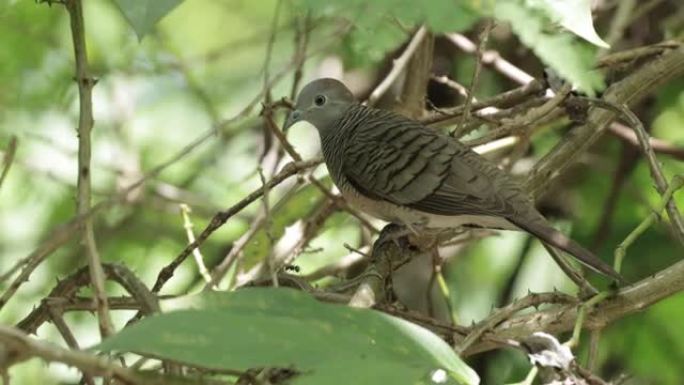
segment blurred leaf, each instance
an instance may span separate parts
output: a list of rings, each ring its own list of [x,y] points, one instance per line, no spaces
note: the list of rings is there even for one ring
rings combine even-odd
[[[562,26],[578,36],[599,47],[606,48],[611,48],[608,44],[599,37],[594,28],[591,10],[591,2],[588,0],[528,0],[527,4],[534,8],[543,10],[551,17],[553,21],[557,22]]]
[[[444,341],[424,328],[376,311],[321,303],[304,293],[290,289],[250,288],[231,293],[217,292],[185,297],[165,302],[164,308],[174,311],[145,319],[101,343],[95,349],[110,351],[129,351],[215,369],[245,370],[257,367],[276,367],[293,369],[300,374],[293,379],[296,384],[349,384],[351,379],[341,371],[355,374],[354,384],[375,384],[379,382],[397,384],[428,384],[435,371],[445,370],[451,378],[440,383],[478,384],[479,378],[453,351]]]
[[[354,27],[345,42],[350,50],[353,64],[359,65],[375,62],[383,58],[388,51],[395,49],[408,38],[409,31],[417,25],[426,24],[433,32],[457,32],[465,30],[474,24],[480,18],[480,12],[469,5],[469,1],[435,0],[428,2],[418,2],[407,0],[380,0],[371,2],[358,0],[340,0],[330,1],[300,0],[295,4],[311,11],[317,16],[342,17],[350,21]]]
[[[153,29],[154,25],[166,15],[180,4],[184,0],[113,0],[117,5],[128,22],[134,29],[136,34],[140,40]]]
[[[603,82],[599,73],[593,70],[594,54],[587,46],[581,44],[570,35],[562,33],[555,33],[551,34],[545,31],[545,27],[548,23],[544,14],[527,7],[519,1],[500,1],[496,3],[494,14],[498,19],[510,22],[512,28],[524,44],[533,50],[538,57],[546,64],[555,70],[579,89],[591,96],[595,96],[595,91],[603,88]]]
[[[308,185],[298,191],[287,200],[279,202],[276,206],[272,208],[270,228],[267,233],[266,229],[262,229],[256,232],[251,241],[245,248],[243,252],[243,268],[248,269],[264,259],[272,250],[274,245],[272,243],[269,235],[273,237],[276,241],[284,235],[286,227],[292,225],[299,220],[308,216],[318,205],[321,200],[323,194],[316,186]],[[325,184],[329,185],[331,180],[327,179]]]

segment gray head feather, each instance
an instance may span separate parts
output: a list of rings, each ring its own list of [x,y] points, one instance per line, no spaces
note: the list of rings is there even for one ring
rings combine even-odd
[[[316,127],[322,136],[334,128],[334,124],[339,118],[343,116],[349,105],[355,103],[354,97],[350,90],[342,83],[336,79],[328,78],[321,78],[310,83],[303,88],[299,94],[296,103],[295,108],[290,115],[286,124],[286,128],[299,121],[306,121]]]

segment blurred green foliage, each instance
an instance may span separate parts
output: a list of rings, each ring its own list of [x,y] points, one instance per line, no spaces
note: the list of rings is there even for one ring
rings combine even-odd
[[[264,59],[277,0],[208,0],[170,1],[88,0],[85,4],[86,35],[91,65],[98,82],[94,90],[95,126],[93,134],[93,186],[95,203],[109,198],[170,157],[221,120],[235,115],[262,91]],[[14,134],[19,138],[17,157],[0,191],[0,273],[6,270],[75,214],[77,92],[73,79],[74,65],[67,13],[56,3],[51,7],[24,0],[7,0],[0,5],[0,151]],[[552,29],[555,17],[547,8],[532,8],[523,0],[495,2],[453,1],[414,2],[405,0],[353,1],[284,0],[270,63],[272,75],[289,68],[294,49],[295,23],[309,11],[313,21],[304,81],[317,77],[320,64],[333,55],[346,65],[346,70],[374,70],[407,40],[415,23],[426,22],[435,32],[469,32],[480,18],[490,15],[509,22],[516,37],[504,34],[490,37],[490,47],[533,69],[547,64],[585,91],[601,90],[602,78],[590,69],[596,53],[592,47],[572,34]],[[168,263],[188,244],[177,204],[190,204],[196,234],[206,225],[216,211],[227,208],[261,185],[259,158],[268,151],[257,107],[244,121],[226,127],[131,196],[131,201],[96,216],[97,245],[104,261],[124,263],[150,286],[163,266]],[[468,244],[465,250],[455,250],[445,269],[454,310],[465,324],[482,319],[494,307],[532,291],[573,288],[535,241],[526,253],[525,234],[504,233]],[[608,376],[625,372],[634,374],[637,383],[681,384],[684,337],[678,322],[684,317],[680,294],[611,326],[602,333],[598,372]],[[592,245],[624,146],[610,136],[599,141],[568,177],[557,197],[566,211],[558,221],[581,244]],[[610,230],[596,250],[609,261],[614,248],[652,209],[659,200],[644,162],[639,159],[616,199]],[[267,229],[259,231],[243,252],[248,266],[260,261],[274,249],[270,236],[277,238],[309,217],[324,199],[318,190],[306,184],[281,204],[289,185],[274,189],[269,196],[276,216]],[[15,324],[43,298],[59,279],[86,263],[77,241],[70,242],[41,265],[0,313],[0,323]],[[356,220],[341,212],[328,219],[308,250],[295,261],[304,275],[349,253],[343,245],[362,246],[364,240]],[[633,282],[679,260],[681,253],[664,219],[630,247],[624,267],[627,278]],[[640,114],[655,136],[684,147],[684,78],[660,88],[646,113]],[[485,384],[519,380],[529,366],[522,353],[501,351],[469,359]],[[233,242],[245,233],[263,205],[259,200],[231,219],[204,243],[201,250],[210,268],[223,258]],[[78,382],[78,372],[33,360],[11,368],[12,379],[19,384],[62,384]],[[202,287],[194,265],[190,259],[179,268],[162,293],[186,293]],[[83,347],[99,342],[94,315],[70,312],[66,319]],[[565,133],[556,127],[534,136],[531,158],[539,158]],[[316,153],[316,132],[304,128],[289,135],[296,148],[309,155]],[[451,67],[457,80],[468,85],[473,67],[472,58],[457,54]],[[480,92],[493,94],[511,86],[488,70],[482,74]],[[38,337],[66,346],[54,326],[48,323],[39,329]],[[668,176],[684,172],[684,165],[671,157],[659,157]],[[287,76],[273,87],[274,99],[289,95],[293,77]],[[116,327],[122,327],[131,312],[114,312]],[[596,28],[604,36],[611,18],[600,18]],[[662,35],[681,36],[681,31],[668,29]],[[314,175],[325,177],[323,166]],[[112,285],[111,294],[123,293]]]

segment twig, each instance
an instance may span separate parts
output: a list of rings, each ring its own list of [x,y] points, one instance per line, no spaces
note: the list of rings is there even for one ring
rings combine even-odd
[[[586,363],[587,369],[591,372],[595,372],[599,350],[600,339],[601,335],[601,329],[591,330],[590,336],[590,340]]]
[[[481,62],[486,65],[490,65],[505,76],[519,84],[526,84],[534,80],[534,78],[511,63],[500,57],[498,52],[491,50],[482,53],[482,58]],[[477,50],[477,46],[469,39],[463,35],[454,33],[445,35],[448,39],[463,51],[469,53],[475,53]]]
[[[666,42],[657,43],[652,45],[644,46],[608,54],[598,59],[596,66],[597,68],[612,67],[646,58],[660,54],[672,49],[676,49],[682,45],[682,42],[672,41],[664,41]]]
[[[269,70],[271,58],[277,30],[278,20],[280,15],[280,11],[282,3],[282,0],[277,0],[271,24],[271,29],[268,42],[267,41],[266,54],[263,66],[263,91],[265,102],[266,104],[270,104],[271,100],[270,74]]]
[[[543,84],[539,81],[534,80],[527,84],[517,88],[499,94],[486,99],[478,100],[474,99],[471,107],[471,111],[475,111],[484,109],[488,107],[504,107],[511,106],[522,101],[532,95],[539,94],[544,90]],[[450,123],[455,117],[460,116],[464,110],[463,104],[452,108],[441,108],[442,113],[429,116],[420,120],[426,125],[437,124],[442,125]]]
[[[544,118],[554,116],[553,113],[561,104],[565,99],[571,90],[570,84],[565,84],[553,97],[540,106],[535,108],[531,108],[521,115],[512,118],[504,122],[502,126],[497,128],[478,138],[467,142],[467,146],[475,146],[487,143],[493,140],[509,134],[519,129],[523,128],[530,130],[540,123]],[[457,137],[466,132],[457,132],[453,135]]]
[[[604,291],[595,295],[580,305],[574,325],[572,335],[570,339],[563,344],[569,347],[573,348],[577,347],[580,341],[581,333],[588,312],[592,310],[597,305],[614,294],[612,291]]]
[[[1,187],[6,177],[13,162],[17,146],[17,139],[16,135],[12,135],[9,142],[6,150],[3,157],[3,168],[0,174],[0,187]]]
[[[594,294],[598,293],[598,290],[591,285],[580,273],[567,262],[563,255],[554,248],[546,243],[542,242],[542,244],[549,254],[559,267],[565,274],[569,278],[577,285],[580,290],[580,293],[584,292]]]
[[[57,306],[50,305],[47,307],[51,322],[62,336],[69,347],[73,350],[80,350],[78,342],[66,323],[63,316],[63,312],[61,308]],[[84,372],[82,381],[88,385],[95,385],[95,381],[91,375]],[[91,303],[96,302],[91,299]]]
[[[295,37],[295,49],[293,61],[295,68],[292,85],[290,93],[290,100],[294,100],[301,80],[303,71],[302,70],[306,57],[307,46],[308,47],[311,18],[310,12],[308,12],[302,21],[300,18],[295,19],[295,23],[297,23]]]
[[[291,176],[299,172],[318,165],[323,161],[319,158],[309,160],[289,163],[277,174],[265,184],[248,195],[239,202],[227,209],[216,214],[211,221],[194,242],[190,244],[175,258],[173,262],[165,267],[160,272],[154,285],[152,291],[156,293],[161,289],[164,284],[172,275],[177,266],[197,247],[203,243],[210,235],[224,224],[229,219],[248,205],[261,197],[266,188],[272,188]],[[225,275],[226,271],[218,267],[213,271],[211,284],[216,284]]]
[[[613,215],[615,211],[619,197],[623,190],[623,187],[629,176],[636,167],[638,163],[639,155],[638,149],[628,146],[623,145],[620,154],[620,158],[614,172],[610,189],[603,201],[600,218],[596,227],[591,245],[591,250],[598,250],[600,246],[608,236],[611,228]]]
[[[653,148],[653,151],[660,154],[669,155],[678,160],[684,160],[684,148],[675,145],[660,139],[649,137],[650,146]],[[613,122],[608,128],[609,132],[620,139],[624,142],[636,148],[640,148],[640,143],[638,138],[634,131],[618,122]]]
[[[259,168],[259,172],[261,183],[264,188],[264,192],[262,197],[264,217],[264,225],[266,233],[271,245],[275,245],[276,240],[272,233],[271,228],[273,223],[270,209],[269,198],[270,190],[267,186],[265,177],[261,168]],[[266,262],[269,268],[269,272],[271,277],[271,282],[274,287],[278,287],[277,269],[275,266],[276,264],[274,260],[275,254],[270,252],[266,257]]]
[[[666,179],[653,149],[650,145],[650,138],[637,116],[624,104],[619,104],[597,99],[588,99],[597,106],[622,114],[632,127],[635,132],[648,163],[651,176],[655,183],[656,189],[664,199],[669,189]],[[665,207],[675,232],[675,234],[680,243],[684,244],[684,223],[674,200],[665,199]],[[677,177],[677,181],[681,180]]]
[[[147,383],[134,372],[118,365],[112,360],[89,353],[76,350],[63,349],[57,346],[32,339],[18,329],[12,327],[0,325],[0,345],[8,356],[13,358],[10,362],[2,362],[7,366],[26,360],[33,357],[38,357],[48,362],[58,362],[78,368],[85,373],[105,377],[112,377],[120,380],[125,384],[140,384]]]
[[[621,39],[625,30],[629,25],[630,17],[636,5],[636,0],[623,0],[617,3],[617,7],[612,20],[605,40],[608,45],[613,46]]]
[[[466,87],[459,83],[451,79],[447,75],[438,76],[431,73],[430,79],[446,86],[452,89],[462,96],[462,97],[467,98],[471,95],[470,91]],[[438,114],[442,116],[451,114],[446,110],[441,108],[440,114]],[[466,110],[465,105],[458,106],[459,110],[464,111]],[[477,102],[477,98],[473,96],[471,102]]]
[[[547,187],[554,177],[562,172],[573,163],[572,160],[584,151],[601,136],[605,129],[615,118],[615,112],[599,109],[591,109],[584,125],[575,128],[572,135],[560,142],[538,162],[528,176],[526,187],[533,195],[539,195]],[[613,104],[626,104],[635,103],[643,98],[661,84],[684,74],[684,47],[668,52],[642,66],[620,81],[612,85],[604,92],[603,100],[609,101]]]
[[[466,350],[475,342],[487,331],[491,330],[499,324],[512,316],[516,313],[524,309],[531,307],[537,307],[543,304],[569,304],[576,303],[577,299],[572,296],[558,292],[550,293],[530,293],[526,296],[511,303],[497,310],[492,314],[471,328],[470,332],[467,335],[456,347],[456,351],[460,353]]]
[[[264,105],[261,114],[265,120],[265,124],[278,140],[285,151],[297,162],[302,161],[302,158],[297,152],[287,139],[284,134],[276,124],[273,118],[273,111],[271,105]]]
[[[195,241],[195,238],[193,230],[193,224],[190,218],[191,209],[187,204],[181,203],[179,206],[182,218],[183,218],[183,224],[189,242],[191,243]],[[204,263],[204,259],[198,246],[193,252],[193,256],[197,265],[200,274],[207,284],[211,281],[211,277]]]
[[[432,274],[434,279],[444,300],[444,304],[448,313],[449,319],[453,325],[459,324],[459,318],[453,306],[451,292],[444,276],[440,262],[437,248],[436,247],[431,251],[437,255],[433,255],[433,264],[434,266]],[[432,283],[430,284],[427,291],[428,299],[427,299],[430,304]]]
[[[333,263],[325,265],[310,273],[303,276],[302,278],[308,281],[315,281],[327,276],[335,276],[340,273],[345,271],[350,267],[359,262],[367,258],[367,254],[369,250],[369,246],[365,246],[359,249],[355,249],[347,255],[342,257]]]
[[[425,104],[428,99],[427,94],[429,81],[433,66],[434,36],[428,31],[422,39],[415,50],[412,54],[404,71],[404,75],[400,94],[397,99],[398,103],[393,103],[392,108],[396,111],[408,117],[415,119],[420,118],[425,112]]]
[[[420,44],[427,34],[427,30],[425,26],[421,26],[416,32],[401,56],[394,60],[392,68],[388,74],[376,88],[372,92],[368,98],[367,103],[368,106],[374,106],[377,102],[387,91],[402,71]]]
[[[349,213],[353,216],[365,227],[374,233],[378,233],[379,231],[376,227],[371,224],[362,214],[352,207],[348,205],[346,201],[341,196],[335,195],[328,190],[322,183],[312,176],[308,176],[308,180],[322,192],[329,199],[336,205],[341,209]]]
[[[630,314],[638,312],[667,297],[684,290],[684,261],[680,261],[661,271],[629,286],[622,288],[609,298],[597,305],[593,311],[587,314],[584,326],[588,330],[602,329],[607,325]],[[510,339],[518,339],[540,330],[554,334],[574,329],[578,310],[576,304],[569,304],[525,315],[509,318],[492,331],[484,334],[481,341],[474,344],[463,353],[468,355],[489,350],[501,345],[501,342],[489,341],[490,336],[499,341]]]
[[[675,192],[684,186],[684,176],[680,175],[675,175],[672,179],[667,189],[663,194],[660,202],[656,209],[652,212],[619,244],[614,253],[614,269],[619,272],[621,268],[623,260],[629,247],[642,234],[658,219],[659,215],[666,207],[667,203],[671,202],[674,192]]]
[[[77,210],[79,215],[86,215],[91,210],[91,184],[90,180],[91,168],[91,133],[93,126],[92,95],[92,89],[96,82],[89,72],[85,40],[85,30],[81,0],[66,0],[65,5],[70,17],[70,23],[75,55],[76,69],[76,79],[79,91],[79,111],[78,136],[79,140],[78,157],[78,179]],[[90,268],[90,273],[98,317],[100,333],[103,338],[114,333],[114,330],[109,312],[104,284],[104,273],[102,269],[100,258],[95,241],[92,218],[88,218],[83,223],[81,240],[84,245]]]
[[[46,298],[34,310],[16,325],[27,333],[35,333],[39,326],[49,318],[48,309],[49,305],[58,298],[72,298],[80,288],[87,285],[89,281],[89,272],[87,266],[80,269],[70,276],[58,283],[50,292]],[[103,268],[107,278],[116,282],[126,290],[137,303],[137,308],[145,314],[152,314],[159,311],[159,307],[157,299],[149,290],[129,269],[122,265],[110,264],[104,263]],[[88,310],[95,310],[91,301]]]
[[[476,63],[468,93],[464,106],[464,112],[459,123],[457,130],[460,133],[465,123],[470,117],[470,109],[474,98],[474,94],[477,87],[482,66],[482,55],[487,43],[493,24],[491,20],[487,20],[485,25],[479,36],[479,42],[475,53],[476,59]],[[457,133],[455,136],[460,137]]]

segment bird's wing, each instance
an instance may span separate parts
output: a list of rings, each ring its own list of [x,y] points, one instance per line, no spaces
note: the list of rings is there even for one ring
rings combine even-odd
[[[371,198],[385,200],[432,214],[451,216],[456,215],[481,215],[503,217],[520,228],[533,234],[546,243],[571,253],[581,262],[606,275],[622,280],[618,273],[590,252],[555,229],[537,212],[531,200],[510,176],[454,139],[431,130],[412,120],[387,112],[372,112],[353,133],[344,150],[343,176],[360,192]]]
[[[342,170],[343,174],[358,191],[372,198],[385,200],[432,214],[445,215],[483,215],[507,217],[516,215],[516,202],[522,203],[521,211],[529,211],[531,204],[522,191],[511,181],[509,176],[456,140],[425,127],[419,123],[392,113],[375,111],[368,115],[347,142]]]

